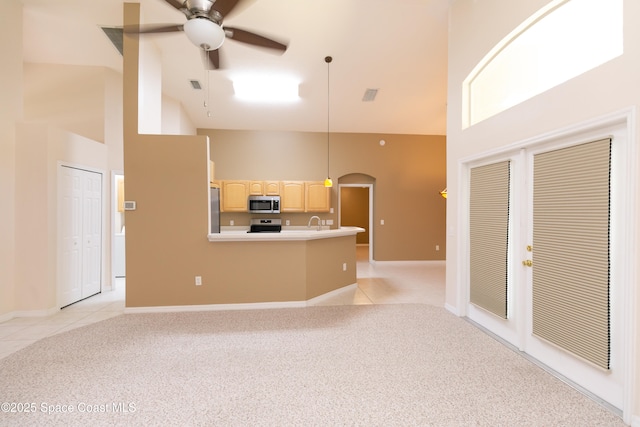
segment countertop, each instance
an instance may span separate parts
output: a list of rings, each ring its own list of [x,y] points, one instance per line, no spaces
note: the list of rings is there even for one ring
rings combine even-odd
[[[342,227],[334,229],[324,228],[318,231],[317,227],[290,227],[292,228],[283,227],[282,232],[270,232],[248,233],[248,227],[223,227],[220,233],[212,233],[207,235],[210,242],[244,242],[267,241],[303,241],[339,237],[354,235],[366,230],[360,227]]]

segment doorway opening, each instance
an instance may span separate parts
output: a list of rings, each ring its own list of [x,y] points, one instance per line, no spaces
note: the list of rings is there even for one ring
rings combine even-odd
[[[356,238],[357,250],[359,254],[364,250],[368,251],[367,258],[369,262],[374,262],[373,210],[373,183],[361,183],[345,184],[339,183],[338,189],[339,191],[339,226],[357,226],[365,229],[365,232],[357,233]]]
[[[112,291],[117,291],[119,295],[124,295],[126,271],[125,254],[125,217],[124,202],[125,198],[124,193],[124,176],[123,171],[112,171],[111,217],[112,221],[112,232],[111,237],[112,241],[111,250],[111,257],[112,273],[111,275]]]

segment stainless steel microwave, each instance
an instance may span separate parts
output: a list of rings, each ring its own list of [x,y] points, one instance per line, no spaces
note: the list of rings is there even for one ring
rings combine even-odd
[[[280,196],[259,196],[249,196],[248,201],[248,213],[280,213]]]

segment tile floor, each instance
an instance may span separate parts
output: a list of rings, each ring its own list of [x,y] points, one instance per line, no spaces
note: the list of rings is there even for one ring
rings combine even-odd
[[[389,261],[373,263],[368,263],[368,246],[357,246],[357,276],[358,288],[323,300],[317,305],[380,304],[411,303],[422,303],[443,307],[445,299],[445,261]],[[117,279],[115,290],[105,292],[72,305],[49,317],[28,317],[16,318],[0,323],[0,359],[29,345],[42,338],[122,314],[124,310],[125,288],[124,279]]]

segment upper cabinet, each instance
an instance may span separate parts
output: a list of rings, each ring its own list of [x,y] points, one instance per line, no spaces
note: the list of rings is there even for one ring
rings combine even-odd
[[[264,195],[264,182],[262,181],[250,181],[249,184],[249,195]]]
[[[226,212],[247,212],[247,201],[249,194],[249,187],[250,189],[249,181],[243,180],[223,180],[221,195],[222,199],[221,211]]]
[[[280,195],[281,200],[280,207],[280,212],[330,212],[330,189],[324,186],[324,181],[260,181],[238,180],[215,180],[209,185],[221,187],[221,212],[247,212],[247,200],[249,195]]]
[[[303,181],[280,181],[280,190],[281,204],[280,208],[281,212],[305,212],[305,186]]]
[[[249,195],[280,195],[280,181],[249,181]]]
[[[330,212],[330,189],[324,186],[324,181],[312,181],[310,182],[305,182],[305,212]]]
[[[215,164],[214,162],[210,160],[209,163],[209,180],[210,184],[214,182],[215,178]]]
[[[278,181],[264,181],[264,195],[280,195],[280,182]]]

